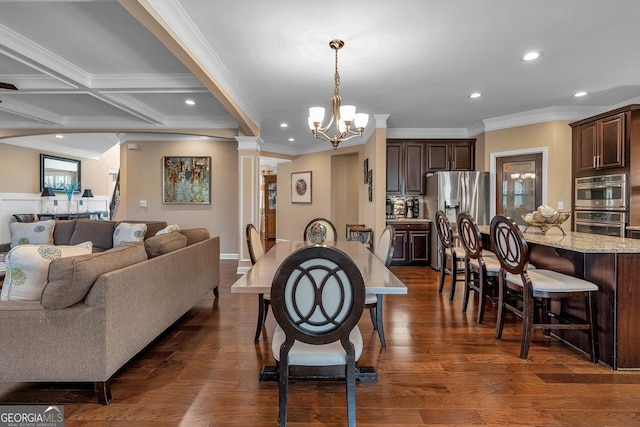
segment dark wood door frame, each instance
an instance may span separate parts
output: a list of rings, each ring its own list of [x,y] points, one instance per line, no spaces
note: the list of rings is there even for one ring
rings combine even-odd
[[[518,162],[533,161],[535,165],[536,182],[535,189],[535,194],[536,206],[542,205],[543,193],[542,195],[543,183],[543,152],[531,152],[533,153],[499,156],[495,158],[496,165],[495,210],[496,214],[502,214],[502,194],[503,172],[503,167],[504,163]]]

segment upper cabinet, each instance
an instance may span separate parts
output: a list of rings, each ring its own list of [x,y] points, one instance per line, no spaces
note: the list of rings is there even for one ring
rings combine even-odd
[[[387,142],[387,182],[386,189],[388,195],[417,195],[424,194],[425,188],[425,144],[421,142],[392,140]]]
[[[610,116],[576,126],[573,129],[575,169],[576,172],[593,172],[597,170],[615,168],[625,167],[626,161],[625,138],[625,113],[618,113]]]
[[[426,144],[427,172],[446,171],[467,171],[475,169],[475,139],[467,140],[428,140]]]
[[[451,139],[447,140],[429,139],[421,139],[417,140],[387,140],[387,182],[386,189],[388,195],[418,195],[425,194],[425,176],[426,172],[443,171],[459,171],[474,170],[475,162],[475,139]]]

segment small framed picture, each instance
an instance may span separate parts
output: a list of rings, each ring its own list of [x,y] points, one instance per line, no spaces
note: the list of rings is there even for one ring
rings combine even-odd
[[[373,172],[374,171],[370,170],[368,172],[368,198],[369,202],[372,202],[373,200]]]
[[[291,174],[291,203],[305,203],[309,204],[312,203],[312,171],[307,171],[305,172],[297,172]]]
[[[369,171],[368,164],[368,158],[364,160],[364,184],[367,184],[368,182],[368,169]]]

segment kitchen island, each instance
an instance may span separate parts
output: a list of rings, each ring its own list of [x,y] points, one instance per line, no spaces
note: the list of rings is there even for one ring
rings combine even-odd
[[[597,297],[597,314],[599,345],[599,361],[615,369],[640,369],[640,265],[640,240],[574,232],[568,232],[563,236],[558,230],[552,230],[545,234],[535,231],[524,233],[530,252],[530,262],[538,268],[545,268],[588,280],[600,287]],[[574,330],[557,331],[557,336],[572,345],[586,351],[587,347],[586,335]],[[568,302],[567,310],[584,318],[583,301]],[[484,242],[488,248],[489,226],[480,227]]]

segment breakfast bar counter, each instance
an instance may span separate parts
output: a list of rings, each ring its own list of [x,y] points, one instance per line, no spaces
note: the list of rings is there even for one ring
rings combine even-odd
[[[530,252],[530,262],[538,268],[544,268],[572,275],[592,282],[599,286],[597,298],[597,316],[599,339],[599,361],[615,369],[640,369],[640,280],[640,240],[574,232],[567,232],[565,236],[553,230],[546,234],[539,232],[528,232],[524,233]],[[572,345],[585,350],[587,346],[586,337],[577,331],[558,331],[558,336]],[[580,316],[584,316],[582,300],[566,308]],[[489,226],[482,226],[483,243],[488,247]]]

